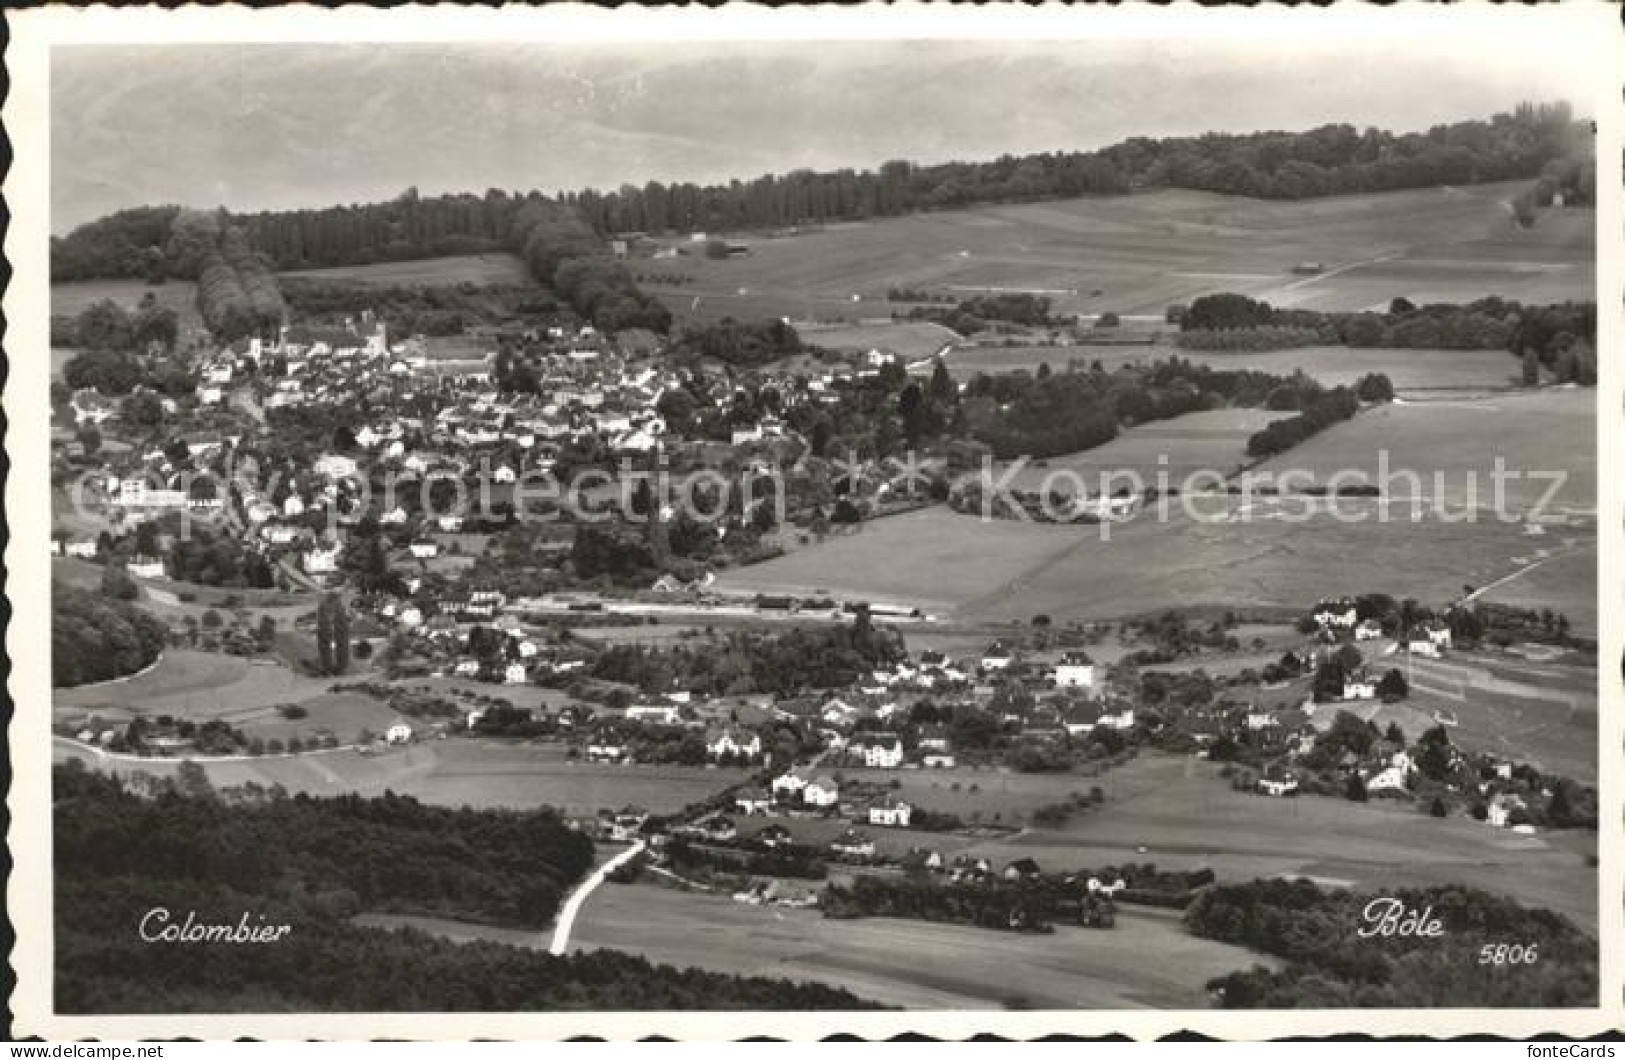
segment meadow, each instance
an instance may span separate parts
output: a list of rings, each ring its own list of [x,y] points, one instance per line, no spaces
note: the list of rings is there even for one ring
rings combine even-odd
[[[727,570],[716,581],[720,591],[810,594],[824,588],[836,594],[924,607],[928,612],[950,607],[996,589],[1007,581],[1069,549],[1078,532],[1067,528],[1007,521],[984,522],[939,506],[862,524],[857,533],[832,536],[825,541],[755,565]]]
[[[1173,912],[1121,909],[1115,929],[1099,932],[1061,924],[1049,935],[1017,934],[963,926],[891,919],[825,920],[817,910],[752,906],[718,895],[682,892],[662,887],[607,884],[596,891],[580,912],[571,936],[571,952],[610,948],[641,954],[654,961],[728,972],[839,984],[870,1000],[916,1009],[1206,1007],[1206,981],[1255,964],[1276,963],[1246,950],[1189,936]]]
[[[1564,478],[1548,505],[1548,514],[1595,515],[1597,493],[1596,390],[1577,388],[1557,388],[1533,392],[1517,392],[1476,400],[1396,403],[1373,408],[1256,467],[1254,476],[1296,473],[1300,484],[1325,483],[1334,474],[1350,475],[1342,481],[1379,483],[1384,458],[1391,476],[1414,470],[1418,482],[1399,477],[1388,493],[1401,500],[1417,495],[1451,504],[1491,506],[1495,499],[1493,475],[1499,458],[1510,476],[1505,488],[1508,513],[1521,513],[1541,503],[1555,474]]]
[[[196,286],[192,281],[172,280],[156,285],[140,280],[89,280],[53,283],[50,288],[51,298],[50,312],[54,316],[76,316],[91,305],[109,299],[128,311],[133,311],[147,294],[152,294],[159,304],[172,309],[177,313],[183,333],[188,329],[202,327],[202,321],[196,305]]]
[[[282,272],[281,276],[422,287],[436,286],[516,284],[527,284],[531,281],[523,263],[517,256],[505,253],[487,253],[418,260],[380,263]]]
[[[908,363],[932,358],[950,344],[960,340],[960,335],[941,325],[916,321],[873,321],[847,325],[817,325],[797,324],[796,331],[803,342],[826,349],[866,352],[872,349],[893,352]]]
[[[1394,297],[1459,302],[1493,294],[1536,303],[1595,296],[1595,215],[1587,209],[1546,210],[1531,231],[1513,228],[1504,202],[1524,187],[1516,183],[1342,196],[1303,202],[1272,202],[1183,190],[927,213],[875,222],[832,225],[783,238],[736,237],[751,247],[747,257],[717,261],[691,256],[658,262],[660,272],[683,275],[691,281],[662,293],[678,316],[764,316],[853,321],[874,317],[892,287],[920,288],[956,295],[1015,290],[1047,294],[1060,312],[1161,316],[1168,306],[1223,289],[1260,297],[1282,306],[1356,310],[1387,305]],[[1293,266],[1310,260],[1324,266],[1318,275],[1294,276]]]
[[[1001,863],[1028,855],[1048,871],[1150,861],[1163,868],[1211,867],[1223,881],[1301,874],[1329,884],[1369,889],[1465,882],[1565,914],[1590,933],[1597,931],[1598,901],[1595,870],[1586,861],[1596,855],[1596,833],[1547,832],[1536,836],[1515,835],[1460,815],[1440,820],[1391,799],[1359,803],[1324,797],[1275,798],[1233,790],[1214,764],[1191,758],[1149,753],[1103,776],[1107,799],[1102,810],[1076,816],[1059,830],[1028,830],[1014,837],[975,844],[962,851]]]
[[[745,771],[730,769],[601,765],[569,760],[562,745],[447,738],[366,754],[351,750],[201,763],[216,788],[251,783],[283,785],[290,793],[381,795],[387,790],[438,805],[484,808],[552,806],[569,815],[593,815],[599,810],[638,805],[654,813],[671,813],[745,778]],[[118,773],[143,772],[158,776],[174,775],[179,759],[135,760],[105,755],[58,740],[54,746],[56,759],[78,758],[97,768]]]
[[[1274,420],[1290,414],[1252,409],[1224,409],[1186,414],[1169,420],[1150,422],[1130,427],[1105,444],[1089,450],[1025,463],[1011,479],[1011,488],[1042,493],[1047,488],[1073,494],[1080,480],[1088,495],[1109,494],[1131,481],[1156,486],[1165,481],[1176,488],[1190,477],[1195,488],[1215,486],[1214,474],[1227,477],[1251,463],[1245,451],[1248,438]],[[994,473],[996,480],[1003,481],[1008,465]]]
[[[1287,377],[1300,370],[1327,387],[1355,384],[1361,377],[1374,372],[1387,375],[1400,397],[1423,398],[1453,393],[1470,393],[1505,390],[1520,377],[1520,363],[1504,350],[1376,349],[1325,346],[1261,352],[1231,352],[1182,349],[1170,343],[1147,347],[1060,346],[961,346],[944,358],[950,372],[960,377],[1020,370],[1035,371],[1043,363],[1057,372],[1073,360],[1089,365],[1098,360],[1108,372],[1128,364],[1146,364],[1175,357],[1222,370],[1254,370]]]

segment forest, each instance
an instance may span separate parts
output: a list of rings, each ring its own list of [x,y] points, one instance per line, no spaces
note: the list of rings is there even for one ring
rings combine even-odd
[[[1404,298],[1394,298],[1386,312],[1333,312],[1274,308],[1268,303],[1235,293],[1219,293],[1195,299],[1189,306],[1170,306],[1169,315],[1181,325],[1177,340],[1181,347],[1210,350],[1265,350],[1304,346],[1340,344],[1358,348],[1458,349],[1501,349],[1548,367],[1559,381],[1589,386],[1596,384],[1596,304],[1590,301],[1529,306],[1494,296],[1463,304],[1414,304]]]
[[[1280,972],[1257,967],[1216,979],[1207,985],[1225,1008],[1370,1007],[1563,1007],[1596,1005],[1598,988],[1598,943],[1556,913],[1523,907],[1509,899],[1467,887],[1450,885],[1373,894],[1323,890],[1305,880],[1263,880],[1209,889],[1186,911],[1185,924],[1196,935],[1251,948],[1287,960]],[[1443,924],[1439,937],[1360,935],[1367,905],[1378,897],[1396,898],[1409,910],[1427,910]],[[1494,942],[1512,942],[1537,951],[1538,960],[1513,967],[1481,961],[1480,947]]]
[[[166,624],[135,606],[99,593],[54,583],[51,592],[52,687],[67,687],[111,679],[138,672],[156,661],[168,640]]]
[[[118,780],[72,762],[55,768],[56,1005],[63,1012],[470,1011],[601,1009],[840,1009],[873,1007],[841,989],[675,968],[609,950],[557,958],[536,950],[482,942],[459,944],[414,931],[362,927],[351,919],[361,911],[415,911],[538,928],[549,924],[562,895],[592,865],[592,844],[549,810],[511,811],[430,808],[404,797],[315,799],[262,789],[213,790],[199,767],[186,765],[150,797],[128,793]],[[161,906],[180,921],[191,910],[201,922],[235,924],[245,911],[291,930],[273,944],[190,944],[180,960],[173,946],[142,940],[142,919]]]

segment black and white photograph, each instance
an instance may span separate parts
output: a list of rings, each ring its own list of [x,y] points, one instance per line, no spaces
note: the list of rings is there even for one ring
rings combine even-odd
[[[1606,3],[1547,5],[1206,11],[1067,8],[452,10],[26,12],[13,24],[12,169],[6,317],[13,883],[19,1025],[67,1039],[113,1025],[206,1037],[437,1037],[467,1037],[824,1035],[857,1028],[1011,1028],[1264,1036],[1263,1028],[1593,1033],[1620,1023],[1619,722],[1619,495],[1597,475],[1602,439],[1619,439],[1619,22]]]

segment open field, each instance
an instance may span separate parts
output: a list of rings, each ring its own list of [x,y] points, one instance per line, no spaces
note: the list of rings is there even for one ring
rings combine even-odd
[[[1172,419],[1135,425],[1105,444],[1093,449],[1026,463],[1011,480],[1011,487],[1022,491],[1076,493],[1079,482],[1088,495],[1110,494],[1122,486],[1162,486],[1166,474],[1166,484],[1176,488],[1199,472],[1203,473],[1189,483],[1194,488],[1214,487],[1218,482],[1213,473],[1226,478],[1247,465],[1246,443],[1251,435],[1289,414],[1251,409],[1225,409],[1185,414]],[[1004,480],[1007,466],[994,473],[996,482]]]
[[[1065,528],[1007,521],[983,522],[939,506],[862,524],[859,533],[841,535],[760,564],[725,571],[718,579],[718,588],[730,591],[811,593],[824,587],[838,594],[865,597],[875,602],[911,602],[933,610],[953,606],[976,595],[994,590],[1007,579],[1068,549],[1077,532]]]
[[[1170,344],[1150,347],[1110,348],[1095,346],[958,347],[945,358],[950,371],[961,377],[1019,370],[1035,371],[1044,362],[1057,372],[1076,359],[1087,365],[1099,360],[1108,372],[1126,364],[1146,364],[1175,357],[1220,369],[1250,369],[1288,377],[1299,369],[1327,387],[1355,384],[1362,376],[1376,371],[1387,375],[1400,395],[1420,399],[1441,393],[1494,391],[1506,388],[1520,379],[1520,363],[1504,350],[1466,350],[1359,348],[1324,346],[1261,352],[1227,352],[1183,349]]]
[[[531,282],[523,263],[513,254],[491,253],[395,262],[282,272],[281,276],[407,286],[451,286],[467,283],[480,284],[525,284]]]
[[[640,954],[654,961],[734,973],[833,983],[868,999],[911,1008],[1031,1008],[1206,1007],[1205,983],[1211,978],[1271,960],[1239,948],[1192,937],[1183,931],[1176,914],[1136,909],[1120,911],[1115,930],[1095,931],[1062,925],[1051,935],[1024,935],[962,926],[890,919],[825,920],[817,910],[750,906],[722,897],[648,886],[609,884],[597,890],[583,908],[572,933],[572,951],[612,948]]]
[[[1344,499],[1335,506],[1308,498],[1254,498],[1248,506],[1236,498],[1213,496],[1172,501],[1164,518],[1153,508],[1124,523],[1064,526],[992,520],[939,507],[866,524],[858,534],[831,539],[768,562],[727,571],[721,587],[744,591],[812,591],[913,604],[961,622],[1027,622],[1039,614],[1055,620],[1123,618],[1180,606],[1296,611],[1324,595],[1377,591],[1439,604],[1458,597],[1464,584],[1485,586],[1524,567],[1538,548],[1582,547],[1591,530],[1574,528],[1575,545],[1565,545],[1556,531],[1532,537],[1523,526],[1489,519],[1445,524],[1430,512],[1412,523],[1408,510],[1367,499]],[[1572,590],[1594,595],[1575,578]],[[1580,600],[1563,610],[1584,611]]]
[[[1102,810],[1077,816],[1061,830],[1033,830],[1009,839],[977,844],[965,850],[999,863],[1029,855],[1048,871],[1147,861],[1165,868],[1210,867],[1224,880],[1242,880],[1290,873],[1367,888],[1461,883],[1503,893],[1525,903],[1555,909],[1593,933],[1597,930],[1597,874],[1585,859],[1596,852],[1596,834],[1556,832],[1532,836],[1513,835],[1463,816],[1437,820],[1406,805],[1379,799],[1363,804],[1322,797],[1279,799],[1233,791],[1212,763],[1151,753],[1105,775],[1107,799]]]
[[[1332,475],[1346,472],[1344,484],[1380,483],[1384,459],[1395,484],[1384,492],[1402,500],[1417,495],[1459,505],[1494,506],[1496,460],[1501,459],[1509,477],[1504,490],[1509,512],[1520,513],[1542,503],[1555,474],[1564,476],[1560,487],[1545,504],[1549,514],[1555,510],[1594,516],[1597,501],[1596,434],[1596,392],[1592,389],[1560,388],[1470,401],[1391,404],[1369,410],[1258,466],[1254,475],[1295,473],[1298,484],[1326,483]],[[1406,470],[1415,472],[1420,483],[1411,483]]]
[[[276,703],[297,701],[325,690],[330,680],[304,678],[280,666],[253,663],[244,658],[217,653],[170,649],[150,671],[123,681],[55,690],[54,697],[58,711],[95,712],[107,716],[162,713],[202,720],[233,715]]]
[[[1493,294],[1535,303],[1595,297],[1595,215],[1590,209],[1544,210],[1532,231],[1514,229],[1503,202],[1524,188],[1522,183],[1342,196],[1303,202],[1273,202],[1182,190],[929,213],[868,223],[844,223],[781,238],[737,237],[752,248],[748,257],[716,261],[693,256],[658,262],[659,270],[692,278],[663,295],[678,315],[856,320],[876,316],[890,288],[907,287],[964,295],[990,290],[1027,291],[1049,295],[1060,312],[1161,316],[1167,306],[1218,291],[1236,291],[1286,306],[1354,310],[1386,305],[1394,298],[1459,302]],[[1324,265],[1318,275],[1294,276],[1291,267],[1309,260]]]
[[[901,321],[897,322],[870,322],[841,326],[797,325],[796,330],[802,341],[825,349],[867,352],[872,349],[893,352],[906,361],[916,361],[930,358],[961,337],[956,332],[935,323]]]
[[[51,284],[51,302],[50,311],[53,316],[76,316],[91,305],[104,300],[111,300],[128,311],[134,311],[146,294],[151,293],[160,305],[173,309],[177,313],[183,334],[187,329],[202,327],[202,321],[197,308],[195,283],[184,280],[170,280],[154,286],[142,280],[85,280]]]
[[[591,815],[601,808],[617,809],[632,803],[656,813],[670,813],[744,778],[743,770],[597,765],[567,760],[563,746],[548,744],[531,745],[482,740],[444,739],[371,754],[347,751],[202,763],[216,787],[255,782],[265,785],[280,783],[292,793],[380,795],[387,789],[436,805],[527,808],[548,805],[572,815]],[[172,775],[180,760],[126,760],[103,755],[58,741],[54,748],[57,759],[75,757],[103,770]]]
[[[845,781],[888,785],[897,781],[896,796],[910,803],[932,811],[956,814],[967,822],[989,825],[1014,826],[1027,823],[1031,813],[1039,807],[1070,800],[1073,795],[1087,796],[1092,787],[1106,785],[1107,769],[1091,776],[1081,770],[1070,773],[1025,773],[993,768],[975,769],[962,765],[949,769],[919,769],[887,770],[843,767],[840,771]],[[924,836],[921,845],[940,846],[941,837]],[[872,829],[877,835],[888,830]],[[1080,814],[1099,811],[1079,810]]]
[[[1486,601],[1537,609],[1550,608],[1563,613],[1570,619],[1571,627],[1576,634],[1593,637],[1598,634],[1598,562],[1595,540],[1589,546],[1529,564],[1516,576],[1486,591],[1481,598]]]

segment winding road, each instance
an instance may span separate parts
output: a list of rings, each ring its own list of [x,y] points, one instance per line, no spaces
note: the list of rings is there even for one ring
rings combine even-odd
[[[607,862],[599,867],[573,891],[561,909],[553,930],[549,952],[556,956],[565,954],[568,950],[570,933],[575,919],[585,901],[598,886],[603,883],[607,875],[643,851],[646,843],[639,840]]]

